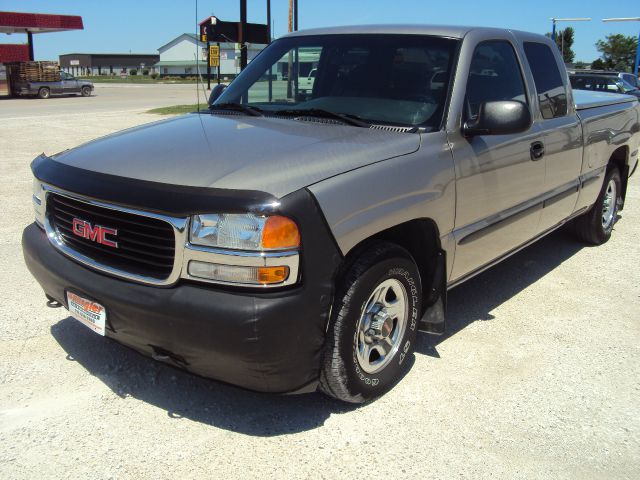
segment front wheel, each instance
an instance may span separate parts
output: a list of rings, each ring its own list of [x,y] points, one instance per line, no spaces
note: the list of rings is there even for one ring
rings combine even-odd
[[[359,256],[345,274],[336,295],[326,341],[319,389],[330,396],[351,403],[363,403],[381,396],[393,387],[406,370],[415,345],[422,302],[422,291],[419,271],[412,257],[405,249],[387,242],[377,242]]]
[[[91,88],[87,86],[83,86],[81,89],[81,94],[83,97],[87,97],[91,95]]]
[[[608,170],[601,191],[595,203],[589,211],[579,217],[575,221],[575,230],[579,239],[587,243],[594,245],[600,245],[608,241],[612,234],[613,228],[617,220],[618,211],[622,201],[621,177],[619,171],[615,166]]]

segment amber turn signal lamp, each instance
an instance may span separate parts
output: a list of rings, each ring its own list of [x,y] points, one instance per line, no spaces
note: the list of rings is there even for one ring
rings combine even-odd
[[[289,218],[281,216],[269,216],[264,226],[262,236],[262,247],[268,249],[277,249],[296,248],[300,246],[300,235],[297,225]]]
[[[263,284],[274,284],[284,282],[288,278],[289,274],[289,267],[285,266],[280,266],[276,267],[258,267],[258,276],[257,281]]]

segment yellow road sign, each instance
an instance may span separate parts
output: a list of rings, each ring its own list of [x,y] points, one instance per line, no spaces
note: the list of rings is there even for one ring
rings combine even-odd
[[[220,63],[220,51],[219,47],[216,45],[214,46],[210,46],[209,49],[209,66],[214,67],[219,67]]]

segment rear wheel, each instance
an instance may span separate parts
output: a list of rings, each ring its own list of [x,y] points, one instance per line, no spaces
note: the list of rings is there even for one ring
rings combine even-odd
[[[87,97],[91,95],[91,88],[87,86],[83,86],[81,89],[81,95],[85,97]]]
[[[621,179],[619,171],[615,166],[608,170],[601,191],[595,203],[589,211],[576,219],[575,224],[576,233],[579,239],[589,244],[598,245],[602,244],[609,240],[616,222],[619,208],[622,202],[621,187]]]
[[[43,87],[39,89],[38,93],[38,97],[42,99],[48,99],[50,96],[50,89],[47,87]]]
[[[326,341],[324,357],[319,388],[325,393],[340,400],[352,403],[362,403],[377,398],[392,388],[406,370],[415,343],[422,299],[420,278],[418,269],[409,253],[401,247],[385,242],[378,242],[360,255],[346,273],[336,295]]]

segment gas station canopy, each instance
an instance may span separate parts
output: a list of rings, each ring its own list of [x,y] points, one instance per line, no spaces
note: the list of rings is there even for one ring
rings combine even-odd
[[[83,25],[82,16],[31,13],[11,12],[0,12],[0,33],[37,33],[54,32],[83,29]]]
[[[33,45],[32,34],[77,30],[83,30],[83,22],[81,16],[32,13],[12,12],[0,11],[0,33],[11,34],[15,33],[27,35],[27,44],[4,44],[0,45],[0,63],[18,62],[34,60]]]

